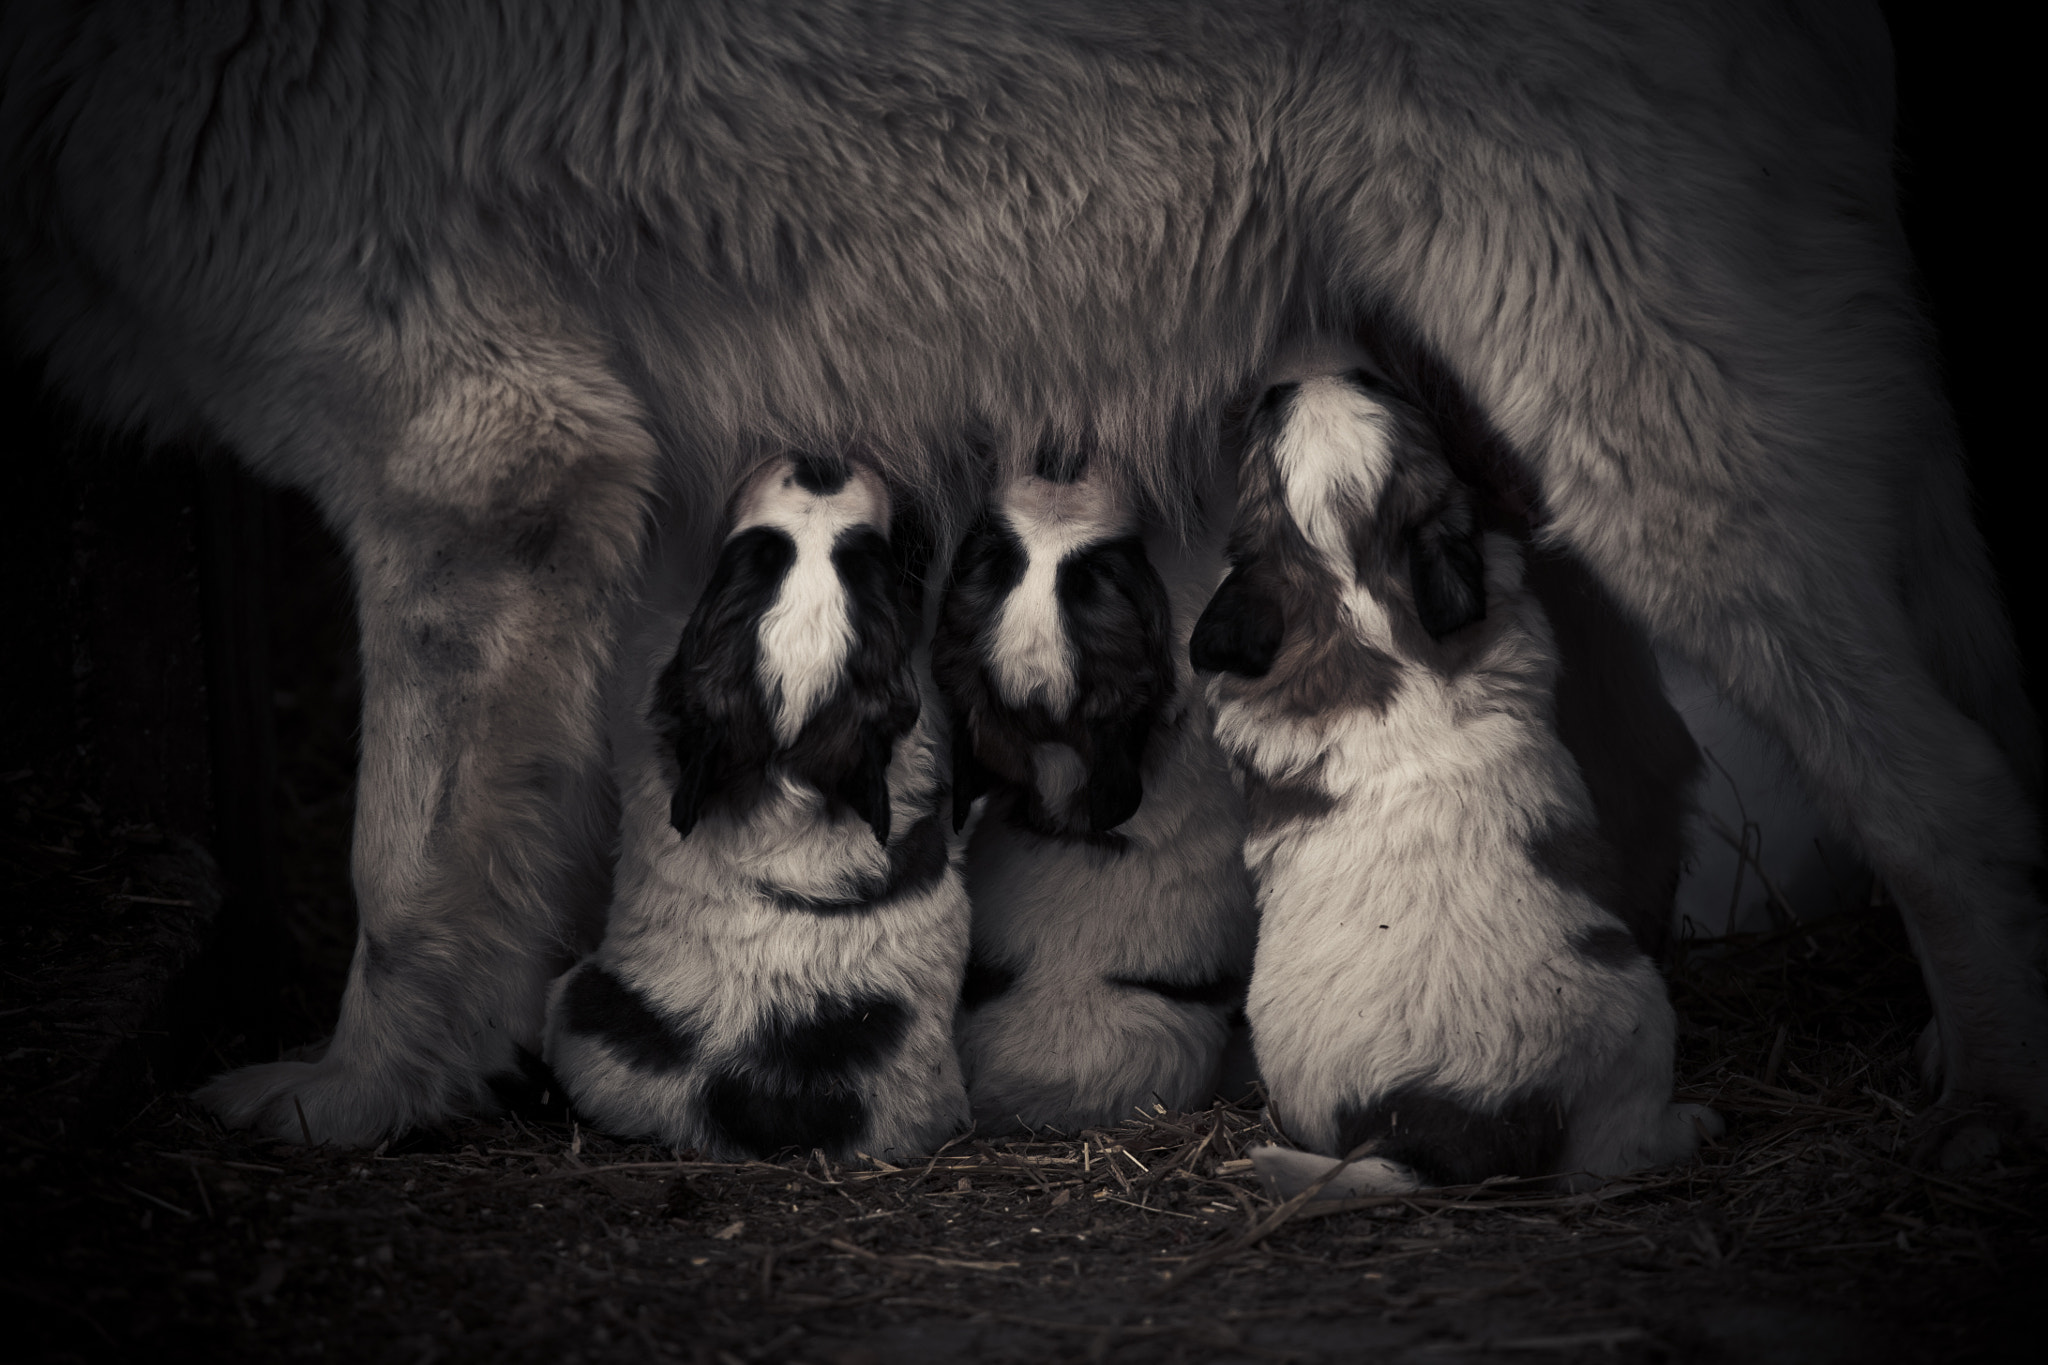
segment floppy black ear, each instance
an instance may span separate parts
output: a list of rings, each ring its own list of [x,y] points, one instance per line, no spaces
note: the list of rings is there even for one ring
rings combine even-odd
[[[1199,672],[1225,672],[1247,677],[1262,677],[1269,671],[1279,651],[1284,634],[1284,616],[1279,601],[1256,584],[1248,564],[1235,567],[1211,599],[1196,622],[1189,644],[1190,663]]]
[[[693,829],[712,790],[714,773],[719,764],[720,755],[715,752],[716,743],[711,733],[699,727],[677,725],[674,729],[672,740],[679,764],[679,780],[670,802],[670,823],[680,836],[687,837]]]
[[[843,771],[829,795],[844,803],[868,824],[878,842],[886,846],[890,834],[892,814],[887,771],[892,756],[894,736],[885,723],[864,725],[852,764]]]
[[[1166,590],[1137,536],[1125,536],[1074,553],[1060,563],[1055,586],[1065,628],[1077,654],[1079,693],[1074,718],[1086,725],[1088,771],[1084,791],[1091,832],[1104,833],[1135,815],[1143,797],[1140,766],[1149,733],[1174,692],[1175,678],[1170,646],[1171,606]]]
[[[1105,833],[1128,820],[1139,810],[1143,795],[1140,765],[1153,720],[1149,713],[1128,721],[1113,721],[1090,727],[1093,750],[1085,788],[1089,826],[1093,833]]]
[[[1486,610],[1483,555],[1478,527],[1469,509],[1459,503],[1414,531],[1409,546],[1412,590],[1420,622],[1431,636],[1439,639],[1484,618]]]
[[[658,682],[650,718],[672,746],[680,771],[670,808],[671,825],[686,838],[711,800],[723,797],[750,800],[776,743],[757,680],[759,622],[776,597],[795,555],[794,541],[778,530],[757,526],[728,540],[679,642],[677,652]]]
[[[964,712],[956,705],[952,728],[952,820],[954,833],[959,833],[964,827],[974,802],[989,790],[989,774],[976,759],[972,732]]]

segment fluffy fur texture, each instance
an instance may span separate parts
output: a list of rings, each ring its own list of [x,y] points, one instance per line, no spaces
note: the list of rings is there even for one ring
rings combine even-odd
[[[1057,574],[1039,567],[1044,557],[1092,574],[1102,559],[1090,547],[1132,535],[1112,495],[1088,483],[1034,480],[1005,490],[997,508],[1029,563],[993,611],[976,599],[982,578],[956,570],[944,620],[963,624],[986,619],[982,695],[1045,704],[1044,679],[1080,678],[1059,716],[1129,710],[1141,698],[1140,749],[1128,771],[1143,793],[1135,811],[1104,834],[1085,818],[1052,825],[1043,812],[1063,810],[1038,768],[1035,789],[998,779],[968,844],[967,877],[973,909],[973,946],[958,1035],[976,1121],[983,1130],[1049,1126],[1069,1131],[1128,1118],[1133,1105],[1200,1106],[1214,1093],[1230,1020],[1242,1007],[1256,923],[1241,854],[1244,814],[1211,737],[1207,708],[1183,663],[1188,631],[1220,575],[1221,534],[1126,544],[1105,587],[1156,571],[1158,588],[1115,599],[1118,610],[1145,614],[1135,623],[1091,621],[1056,599]],[[1022,681],[1015,663],[1028,644],[1049,662]],[[1047,600],[1027,605],[1016,600],[1036,590]]]
[[[903,1158],[943,1141],[965,1124],[965,1098],[949,1034],[966,953],[967,900],[941,815],[943,751],[934,722],[920,719],[919,690],[885,537],[890,500],[873,472],[834,462],[774,460],[743,488],[732,532],[654,698],[648,723],[673,737],[673,755],[640,743],[629,787],[619,889],[600,948],[556,982],[549,999],[546,1058],[580,1113],[607,1129],[730,1156],[762,1156],[790,1147]]]
[[[43,358],[50,381],[102,417],[170,434],[201,428],[318,500],[355,562],[367,680],[355,876],[364,934],[334,1042],[323,1060],[226,1076],[208,1092],[220,1113],[282,1135],[361,1142],[473,1103],[538,1033],[543,985],[590,940],[605,897],[606,719],[648,697],[643,601],[706,572],[727,493],[769,453],[862,448],[892,487],[917,490],[939,528],[985,502],[990,439],[1003,478],[1027,474],[1041,437],[1076,446],[1147,515],[1176,525],[1213,460],[1219,410],[1304,334],[1364,335],[1427,357],[1511,456],[1546,544],[1572,552],[1618,608],[1780,739],[1823,812],[1859,845],[1901,900],[1929,979],[1949,1100],[1998,1099],[2048,1119],[2048,1026],[2031,807],[2037,748],[1913,294],[1891,186],[1889,60],[1881,19],[1861,0],[1661,0],[1620,8],[1514,1],[896,5],[337,3],[270,7],[49,2],[0,16],[0,286],[12,348]],[[651,731],[611,756],[630,842],[669,818]]]
[[[1690,1154],[1707,1111],[1670,1103],[1674,1019],[1660,977],[1623,921],[1594,898],[1611,858],[1577,765],[1553,732],[1556,655],[1542,610],[1523,586],[1521,552],[1507,535],[1479,535],[1471,508],[1422,423],[1354,375],[1276,387],[1252,419],[1229,582],[1195,628],[1195,664],[1222,668],[1210,685],[1219,741],[1242,769],[1253,825],[1245,856],[1259,887],[1261,929],[1247,1015],[1277,1121],[1308,1148],[1361,1157],[1334,1183],[1349,1191],[1565,1172],[1610,1175]],[[1305,1173],[1299,1157],[1260,1157],[1283,1190]],[[1271,647],[1245,648],[1251,619],[1279,622]]]

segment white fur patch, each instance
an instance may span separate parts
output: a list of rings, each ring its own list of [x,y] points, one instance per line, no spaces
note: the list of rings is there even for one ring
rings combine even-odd
[[[1396,459],[1393,418],[1385,406],[1350,382],[1330,375],[1302,380],[1288,408],[1287,420],[1275,445],[1275,461],[1284,486],[1289,513],[1306,538],[1317,548],[1341,582],[1350,580],[1351,566],[1348,529],[1361,510],[1373,507]]]
[[[786,532],[796,544],[796,555],[774,604],[764,615],[759,630],[758,681],[774,712],[778,742],[792,744],[815,707],[829,695],[839,680],[854,635],[845,590],[830,556],[840,533],[862,527],[886,529],[889,512],[887,493],[874,473],[856,467],[837,494],[821,495],[801,487],[790,460],[780,458],[756,475],[742,495],[733,534],[764,525]]]
[[[989,639],[989,670],[998,692],[1009,705],[1023,708],[1036,698],[1054,715],[1064,716],[1073,703],[1077,686],[1073,644],[1068,640],[1055,589],[1059,564],[1071,553],[1129,532],[1130,521],[1119,497],[1102,481],[1086,478],[1065,484],[1028,476],[1004,486],[995,502],[1000,514],[1019,541],[1028,560],[1023,578],[1003,602],[999,620]]]

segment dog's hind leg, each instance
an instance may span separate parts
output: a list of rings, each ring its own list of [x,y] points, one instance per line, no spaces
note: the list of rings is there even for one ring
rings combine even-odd
[[[1781,740],[1822,810],[1855,838],[1900,901],[1938,1015],[1948,1103],[1992,1098],[2048,1122],[2048,1000],[2040,972],[2044,910],[2028,882],[2040,859],[2022,770],[2032,741],[1979,540],[1966,526],[1957,458],[1896,223],[1886,147],[1856,127],[1787,31],[1782,44],[1746,37],[1754,65],[1709,71],[1679,43],[1655,86],[1697,90],[1698,107],[1639,89],[1617,113],[1619,81],[1560,94],[1535,121],[1491,134],[1514,144],[1417,165],[1444,213],[1377,232],[1378,289],[1445,361],[1536,475],[1549,537],[1571,548],[1657,641],[1697,661],[1730,698]],[[1422,71],[1411,82],[1422,122],[1467,129],[1455,91]]]
[[[492,1079],[518,1075],[520,1049],[537,1049],[547,984],[603,909],[603,852],[613,821],[600,704],[601,681],[613,664],[616,624],[636,585],[654,453],[632,398],[583,352],[559,345],[504,341],[497,368],[446,375],[359,481],[322,490],[328,513],[345,535],[355,570],[366,686],[353,873],[361,926],[336,1032],[319,1061],[256,1065],[216,1078],[196,1097],[228,1121],[285,1139],[363,1144],[492,1100]]]

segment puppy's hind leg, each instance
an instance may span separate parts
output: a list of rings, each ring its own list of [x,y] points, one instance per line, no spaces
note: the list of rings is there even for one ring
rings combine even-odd
[[[639,574],[642,528],[655,453],[630,396],[584,353],[552,343],[506,344],[496,369],[449,375],[382,452],[371,477],[327,494],[327,513],[343,530],[354,565],[365,674],[362,758],[352,866],[361,928],[335,1035],[319,1062],[254,1065],[213,1080],[196,1097],[228,1122],[286,1140],[363,1144],[492,1100],[492,1078],[518,1074],[518,1052],[538,1046],[546,983],[573,953],[580,915],[601,913],[601,862],[611,811],[599,702],[619,620]]]

